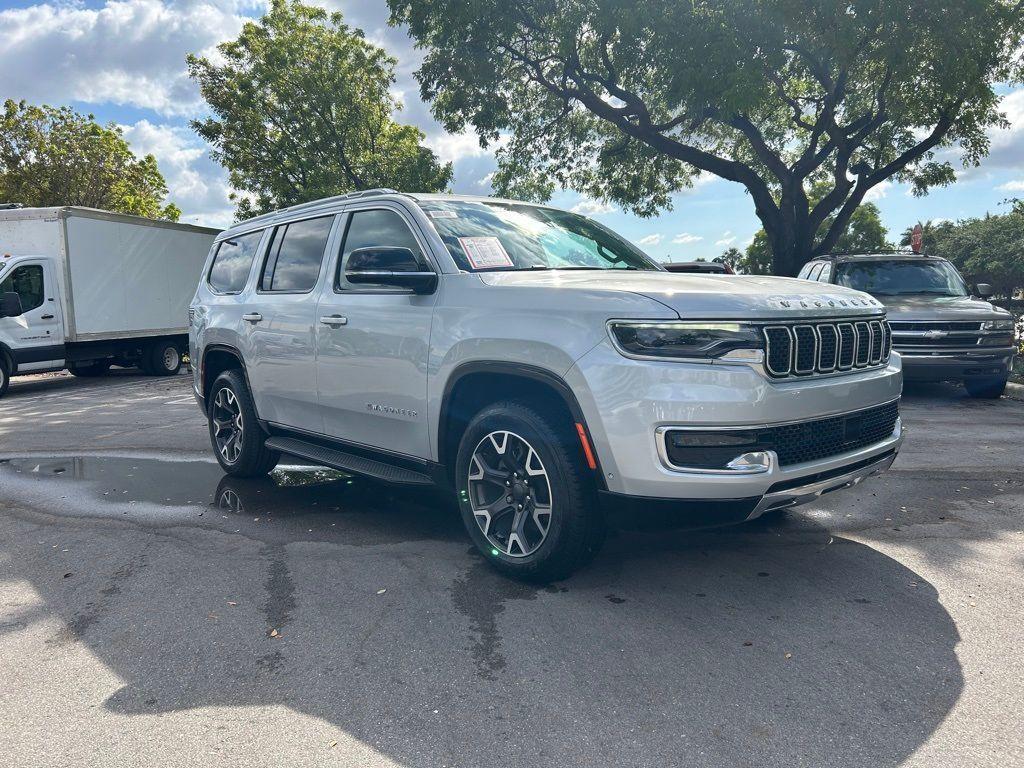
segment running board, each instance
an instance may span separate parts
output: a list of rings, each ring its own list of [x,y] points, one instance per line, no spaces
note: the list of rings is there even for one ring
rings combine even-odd
[[[364,476],[389,483],[421,486],[434,484],[433,480],[426,474],[379,461],[325,447],[293,438],[281,437],[270,437],[265,441],[266,448],[295,456],[333,468]]]

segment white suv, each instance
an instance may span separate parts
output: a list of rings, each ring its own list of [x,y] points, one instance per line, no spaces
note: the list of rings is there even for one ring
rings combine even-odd
[[[805,502],[888,468],[903,441],[898,409],[902,370],[879,302],[862,292],[787,278],[670,274],[625,240],[590,219],[545,206],[491,198],[408,194],[377,190],[308,203],[240,223],[217,237],[190,311],[190,340],[196,398],[208,416],[213,447],[224,471],[238,476],[267,473],[284,453],[392,483],[444,486],[455,490],[470,537],[489,560],[508,574],[546,578],[563,577],[600,547],[608,506],[642,511],[668,506],[685,524],[733,523]]]

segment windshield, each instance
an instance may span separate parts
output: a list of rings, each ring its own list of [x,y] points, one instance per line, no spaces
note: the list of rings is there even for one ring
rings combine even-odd
[[[421,204],[458,266],[465,271],[569,269],[611,269],[662,270],[659,266],[637,248],[611,231],[593,221],[572,213],[525,204],[491,201],[430,201]]]
[[[846,262],[838,265],[836,282],[840,285],[863,291],[875,295],[885,295],[889,296],[921,294],[948,296],[966,296],[968,292],[963,280],[952,265],[944,261],[925,261],[895,260],[885,261]]]

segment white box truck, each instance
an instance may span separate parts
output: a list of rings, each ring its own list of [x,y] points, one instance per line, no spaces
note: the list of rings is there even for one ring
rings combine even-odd
[[[0,397],[6,391],[11,376],[66,369],[79,376],[100,376],[112,366],[135,366],[152,375],[171,375],[178,372],[188,344],[188,307],[217,230],[84,208],[82,207],[0,209]]]

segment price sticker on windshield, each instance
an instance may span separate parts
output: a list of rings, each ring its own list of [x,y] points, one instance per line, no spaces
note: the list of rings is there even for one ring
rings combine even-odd
[[[474,269],[483,269],[515,266],[497,237],[462,237],[458,239],[470,263]]]

